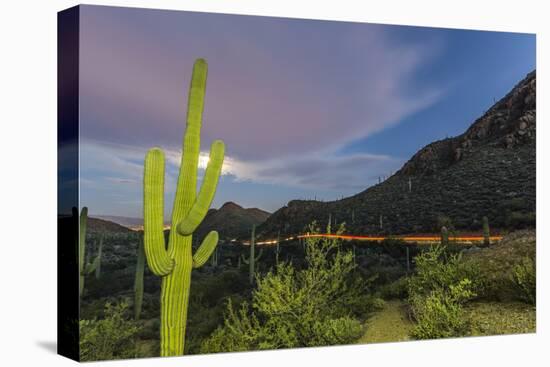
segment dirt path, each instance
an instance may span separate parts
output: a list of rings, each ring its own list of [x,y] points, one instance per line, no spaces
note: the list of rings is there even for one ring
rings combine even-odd
[[[362,336],[358,342],[360,344],[372,343],[391,342],[410,340],[409,333],[413,326],[405,313],[403,308],[404,304],[398,300],[386,301],[385,308],[377,313],[366,322],[366,333]]]

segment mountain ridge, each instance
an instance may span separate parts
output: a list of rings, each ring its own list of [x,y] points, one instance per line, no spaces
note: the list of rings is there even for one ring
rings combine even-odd
[[[391,177],[352,196],[331,202],[322,202],[311,200],[293,200],[272,214],[258,229],[260,236],[272,236],[278,231],[287,234],[303,233],[305,226],[315,220],[325,226],[330,214],[333,226],[346,221],[347,233],[368,233],[395,234],[438,231],[443,223],[457,229],[480,229],[482,216],[488,216],[491,224],[500,228],[533,226],[535,218],[535,191],[536,91],[536,71],[532,71],[480,117],[474,121],[466,131],[458,136],[433,142],[420,149]]]

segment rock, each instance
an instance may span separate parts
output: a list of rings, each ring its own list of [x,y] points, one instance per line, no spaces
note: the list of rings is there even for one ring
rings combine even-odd
[[[457,148],[455,151],[455,161],[459,161],[462,157],[462,150],[461,148]]]

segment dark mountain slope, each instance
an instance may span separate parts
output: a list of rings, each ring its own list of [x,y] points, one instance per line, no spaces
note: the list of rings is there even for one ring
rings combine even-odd
[[[220,239],[231,239],[248,235],[253,224],[258,225],[262,223],[269,217],[270,213],[264,211],[256,208],[244,208],[232,202],[227,202],[218,209],[210,209],[205,218],[197,230],[198,239],[201,239],[208,234],[209,231],[214,230],[218,231]]]
[[[127,233],[132,232],[132,230],[119,224],[106,220],[92,217],[88,218],[87,228],[88,232],[93,233],[107,232],[116,233]]]
[[[285,233],[299,233],[314,219],[326,225],[330,213],[334,222],[346,222],[347,232],[356,233],[386,233],[437,232],[443,222],[451,222],[456,229],[477,230],[481,227],[481,219],[485,214],[493,228],[514,228],[534,226],[535,217],[535,170],[536,110],[536,73],[532,72],[480,118],[474,122],[464,134],[432,143],[421,149],[395,174],[385,181],[349,198],[331,202],[303,201],[295,200],[275,212],[259,229],[260,236],[271,236],[279,230]]]

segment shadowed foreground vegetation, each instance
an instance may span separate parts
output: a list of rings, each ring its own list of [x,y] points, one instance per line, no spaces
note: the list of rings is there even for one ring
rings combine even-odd
[[[211,264],[193,273],[186,347],[186,354],[286,348],[357,343],[369,343],[452,337],[535,332],[535,231],[525,230],[509,234],[501,241],[482,248],[460,248],[456,246],[411,247],[411,269],[407,274],[405,253],[399,243],[386,244],[364,248],[334,239],[310,238],[303,245],[295,244],[282,249],[280,265],[276,265],[273,249],[267,249],[259,263],[253,286],[248,283],[248,265],[238,263],[239,253],[248,253],[247,245],[239,250],[234,246],[219,252],[219,264]],[[82,303],[81,342],[83,360],[112,359],[159,356],[159,280],[145,270],[143,308],[140,320],[133,320],[133,280],[135,268],[135,257],[120,256],[120,252],[129,253],[127,242],[133,243],[136,249],[140,235],[104,235],[104,261],[101,279],[89,277]],[[320,231],[315,225],[309,231]],[[90,242],[94,243],[95,237],[92,233]]]

